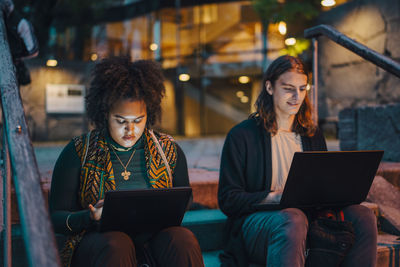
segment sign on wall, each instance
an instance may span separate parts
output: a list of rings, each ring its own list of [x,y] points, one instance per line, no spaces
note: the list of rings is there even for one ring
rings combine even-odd
[[[46,112],[54,114],[84,114],[84,104],[85,86],[77,84],[46,84]]]

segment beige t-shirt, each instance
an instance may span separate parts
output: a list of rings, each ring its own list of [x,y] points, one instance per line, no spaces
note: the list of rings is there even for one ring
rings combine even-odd
[[[285,185],[290,166],[295,152],[301,152],[304,150],[302,148],[301,137],[295,133],[281,130],[278,130],[277,134],[271,137],[272,168],[272,178],[271,191],[279,191],[283,190]]]

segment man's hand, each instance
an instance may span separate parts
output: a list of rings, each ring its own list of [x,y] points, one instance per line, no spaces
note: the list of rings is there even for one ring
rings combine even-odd
[[[269,193],[267,197],[260,202],[262,204],[275,203],[279,203],[281,199],[283,191],[273,191]]]

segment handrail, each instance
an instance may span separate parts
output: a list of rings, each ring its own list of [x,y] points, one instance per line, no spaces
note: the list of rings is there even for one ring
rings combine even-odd
[[[15,69],[12,60],[7,39],[6,30],[4,21],[3,12],[0,12],[0,82],[1,102],[4,120],[3,125],[5,132],[5,136],[9,151],[9,156],[11,164],[11,170],[6,170],[7,174],[11,171],[17,197],[22,230],[29,266],[47,267],[60,266],[60,262],[54,234],[47,209],[45,203],[43,194],[41,190],[39,173],[35,156],[28,132],[28,130],[21,98],[16,78]]]
[[[323,24],[304,30],[304,36],[307,38],[315,38],[323,35],[327,37],[338,44],[348,49],[356,54],[380,67],[398,77],[400,77],[400,63],[397,62],[388,57],[377,52],[354,40],[350,38],[328,25]]]

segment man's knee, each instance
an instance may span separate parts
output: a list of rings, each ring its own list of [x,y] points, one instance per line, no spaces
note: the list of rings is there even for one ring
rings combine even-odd
[[[275,216],[274,221],[277,226],[276,230],[280,232],[280,235],[284,235],[285,239],[290,240],[302,240],[306,238],[308,229],[308,221],[306,216],[301,210],[293,208],[289,208],[281,211]]]
[[[377,229],[377,220],[375,215],[373,211],[370,209],[362,205],[353,205],[348,207],[347,207],[342,211],[344,211],[345,219],[351,222],[355,228],[360,228],[363,230],[372,231],[376,231]]]

